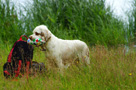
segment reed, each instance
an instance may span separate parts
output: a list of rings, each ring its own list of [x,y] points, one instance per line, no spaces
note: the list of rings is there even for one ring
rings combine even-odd
[[[110,8],[111,7],[105,8],[105,0],[74,0],[76,1],[70,0],[33,0],[33,5],[29,8],[26,11],[29,13],[25,16],[27,16],[26,25],[30,25],[24,27],[31,27],[31,30],[38,25],[43,24],[47,25],[52,32],[53,33],[57,36],[64,39],[80,39],[86,42],[90,45],[94,45],[99,44],[107,46],[112,46],[126,43],[126,29],[124,26],[124,22],[119,19],[120,18],[115,18],[115,16],[113,16],[113,13]],[[27,22],[28,20],[28,24]]]
[[[23,11],[20,10],[18,14],[14,4],[10,6],[9,0],[6,0],[5,4],[1,2],[0,6],[1,14],[0,13],[1,19],[1,25],[0,30],[2,31],[1,35],[1,39],[5,42],[6,41],[12,41],[10,42],[16,41],[18,37],[22,34],[30,35],[31,34],[33,29],[38,25],[43,24],[47,25],[51,32],[57,36],[57,37],[65,39],[79,39],[84,41],[88,43],[88,45],[93,45],[100,44],[106,46],[117,46],[120,44],[126,44],[127,40],[126,39],[126,34],[130,36],[130,31],[125,27],[124,22],[114,16],[112,11],[111,11],[110,7],[106,8],[105,7],[105,0],[74,0],[76,1],[70,0],[33,0],[33,4],[31,5],[25,5],[30,7],[24,7]],[[129,41],[131,37],[127,37]],[[26,15],[23,14],[24,10],[26,14]]]

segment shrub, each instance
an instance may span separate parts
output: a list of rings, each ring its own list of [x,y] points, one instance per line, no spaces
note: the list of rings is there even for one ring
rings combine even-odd
[[[23,34],[24,31],[23,30],[21,23],[18,18],[17,12],[16,12],[14,4],[12,5],[9,0],[5,0],[5,2],[4,2],[0,0],[0,22],[1,20],[0,28],[1,32],[0,37],[3,41],[4,42],[9,42],[16,41],[19,37],[22,33]]]
[[[27,9],[27,22],[25,27],[30,27],[31,30],[35,28],[34,27],[38,25],[43,24],[47,25],[52,32],[57,36],[61,38],[68,39],[79,39],[83,40],[89,44],[93,45],[97,44],[108,45],[115,45],[122,44],[126,43],[125,32],[124,26],[122,21],[119,19],[114,17],[110,7],[106,8],[105,7],[105,0],[59,0],[33,0],[33,4],[31,8],[30,6],[30,9]]]

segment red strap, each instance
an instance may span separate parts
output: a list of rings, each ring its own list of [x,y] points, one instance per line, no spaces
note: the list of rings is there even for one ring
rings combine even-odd
[[[30,62],[28,61],[26,61],[26,65],[27,63],[26,68],[26,73],[27,75],[26,76],[28,80],[29,71],[29,68]]]
[[[8,59],[8,60],[6,61],[11,62],[11,60],[12,54],[16,44],[18,41],[16,41],[14,45],[9,54]]]
[[[10,73],[6,70],[3,72],[8,75],[10,75]]]
[[[29,38],[25,35],[21,35],[19,40],[22,40],[22,37],[25,37],[27,39]]]
[[[20,59],[18,65],[18,70],[14,72],[16,73],[15,77],[19,77],[18,76],[20,72],[22,61]]]

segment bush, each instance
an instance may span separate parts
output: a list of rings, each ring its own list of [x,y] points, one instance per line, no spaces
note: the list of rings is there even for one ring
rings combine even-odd
[[[21,11],[18,15],[14,5],[9,5],[9,0],[6,0],[4,4],[1,0],[0,3],[0,18],[1,22],[0,29],[2,32],[0,36],[3,41],[16,41],[19,37],[21,35],[25,33],[26,35],[30,35],[35,27],[41,24],[46,24],[51,31],[51,32],[57,36],[57,37],[65,39],[78,39],[82,40],[86,42],[90,45],[94,45],[99,44],[107,46],[116,46],[120,44],[124,44],[127,42],[126,35],[130,35],[125,26],[123,21],[122,21],[114,16],[113,17],[113,13],[110,8],[111,7],[105,8],[105,0],[54,0],[33,0],[32,6],[24,7],[26,14],[25,16],[23,13],[25,11]],[[20,17],[17,16],[20,15]],[[129,41],[129,36],[128,39]]]
[[[27,22],[25,27],[30,27],[31,31],[32,30],[38,25],[43,24],[47,25],[52,32],[53,33],[57,36],[61,38],[68,39],[80,39],[92,45],[99,44],[106,45],[114,45],[125,44],[126,42],[126,40],[125,35],[126,35],[124,26],[122,21],[114,17],[110,7],[106,8],[105,7],[105,0],[59,0],[33,0],[33,4],[31,8],[29,9],[27,9]]]
[[[0,0],[0,22],[1,20],[0,28],[1,32],[0,37],[3,41],[4,43],[7,42],[12,42],[17,40],[21,34],[23,34],[24,31],[23,30],[20,20],[18,18],[17,12],[16,12],[14,4],[12,5],[9,0],[7,0],[4,2],[3,2]]]
[[[135,42],[135,40],[134,40],[136,37],[136,0],[133,0],[132,5],[132,10],[127,12],[128,14],[128,25],[129,23],[128,28],[128,32],[131,38],[130,39]]]

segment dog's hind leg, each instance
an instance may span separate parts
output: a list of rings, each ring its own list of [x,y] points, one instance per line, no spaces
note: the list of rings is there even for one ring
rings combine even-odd
[[[90,63],[90,62],[89,49],[90,48],[86,47],[83,49],[82,55],[82,59],[85,63],[85,64],[89,65]]]

